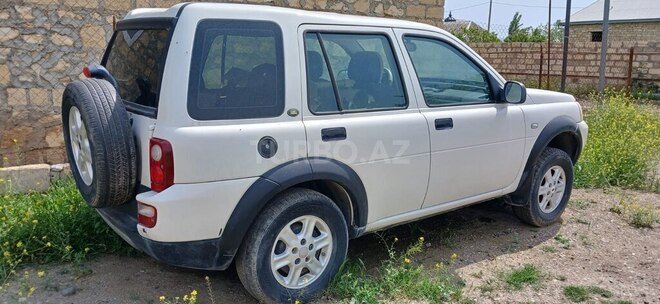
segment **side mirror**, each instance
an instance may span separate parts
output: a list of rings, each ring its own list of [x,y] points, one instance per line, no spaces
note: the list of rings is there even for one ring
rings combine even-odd
[[[526,87],[522,83],[514,81],[507,81],[504,86],[503,95],[503,101],[514,104],[523,103],[526,101],[527,92],[526,94]]]

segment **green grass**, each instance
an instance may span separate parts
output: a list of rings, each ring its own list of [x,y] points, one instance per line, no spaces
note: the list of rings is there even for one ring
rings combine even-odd
[[[610,298],[614,295],[610,291],[600,287],[590,286],[568,286],[564,288],[563,292],[567,299],[572,302],[584,302],[590,299],[594,295],[598,295],[604,298]]]
[[[624,91],[608,90],[602,98],[595,95],[590,97],[594,102],[595,106],[585,114],[585,120],[589,126],[588,142],[580,160],[576,165],[575,176],[575,186],[580,187],[597,187],[616,186],[656,191],[660,189],[656,173],[657,163],[660,159],[660,112],[655,105],[640,103]]]
[[[443,263],[437,263],[433,269],[427,269],[413,259],[423,250],[423,238],[412,244],[404,252],[398,253],[393,248],[393,244],[388,245],[389,258],[382,263],[376,273],[368,273],[363,263],[359,260],[349,260],[344,263],[338,275],[334,278],[328,291],[328,295],[339,302],[357,303],[378,303],[384,300],[411,300],[416,301],[420,300],[433,303],[459,302],[464,303],[470,301],[462,297],[463,282]],[[449,264],[457,259],[452,255]]]
[[[38,263],[78,261],[83,260],[87,257],[103,253],[128,253],[134,251],[113,232],[103,221],[93,208],[88,207],[80,195],[73,181],[63,181],[52,186],[48,193],[12,194],[5,194],[0,197],[0,252],[2,256],[0,262],[0,285],[11,275],[16,273],[16,268],[25,263]]]
[[[540,269],[534,265],[530,264],[527,264],[522,267],[514,270],[504,275],[504,279],[507,284],[514,289],[521,289],[527,285],[537,285],[540,281],[542,273]]]

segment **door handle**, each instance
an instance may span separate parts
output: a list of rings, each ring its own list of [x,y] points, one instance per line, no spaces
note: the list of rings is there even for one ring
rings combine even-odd
[[[440,118],[435,120],[435,129],[437,130],[441,130],[452,129],[453,127],[453,119],[451,118]]]
[[[343,127],[337,127],[333,128],[326,128],[321,130],[322,140],[323,141],[325,142],[330,141],[335,141],[344,140],[347,138],[346,129]]]

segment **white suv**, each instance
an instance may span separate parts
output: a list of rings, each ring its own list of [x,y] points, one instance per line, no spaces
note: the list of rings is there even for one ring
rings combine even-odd
[[[327,286],[346,257],[348,240],[367,233],[503,196],[522,220],[534,226],[546,226],[559,220],[571,193],[573,166],[586,142],[587,126],[583,121],[580,106],[571,95],[526,88],[520,83],[507,81],[465,44],[443,30],[427,25],[397,20],[323,13],[253,5],[195,3],[177,5],[168,9],[136,9],[119,22],[100,65],[91,65],[83,70],[87,78],[68,85],[63,96],[62,109],[67,151],[78,187],[85,199],[125,241],[160,261],[177,266],[224,271],[234,260],[241,280],[250,293],[262,302],[282,302],[315,297]]]

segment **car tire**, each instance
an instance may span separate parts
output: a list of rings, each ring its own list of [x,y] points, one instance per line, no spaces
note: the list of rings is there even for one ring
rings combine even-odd
[[[346,258],[348,243],[348,234],[346,222],[341,211],[333,201],[321,193],[307,189],[293,188],[279,195],[265,208],[255,221],[245,238],[236,258],[236,268],[240,279],[244,286],[255,298],[264,303],[288,303],[298,300],[306,302],[321,294],[329,284]]]
[[[551,225],[559,220],[567,204],[571,194],[573,181],[573,163],[569,155],[562,150],[554,148],[548,147],[541,153],[534,166],[532,178],[532,183],[525,206],[512,206],[514,214],[525,223],[535,226],[540,227]]]
[[[130,124],[128,114],[115,88],[108,82],[104,80],[90,78],[68,84],[62,96],[62,112],[63,130],[67,156],[76,185],[86,202],[92,207],[99,208],[121,205],[133,197],[137,180],[137,158],[136,146]]]

